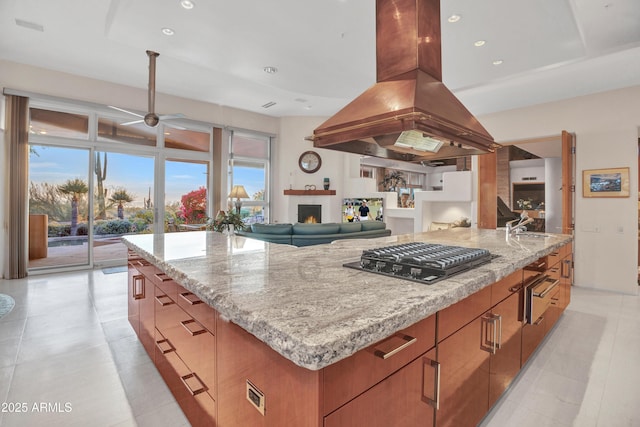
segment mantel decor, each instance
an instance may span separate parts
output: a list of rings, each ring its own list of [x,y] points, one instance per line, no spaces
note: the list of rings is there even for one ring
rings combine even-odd
[[[302,196],[325,195],[336,195],[336,190],[315,190],[307,189],[309,190],[304,189],[298,190],[291,189],[287,190],[284,190],[284,195]]]
[[[624,167],[620,168],[583,170],[583,197],[588,198],[622,198],[630,196],[630,190],[629,167]]]

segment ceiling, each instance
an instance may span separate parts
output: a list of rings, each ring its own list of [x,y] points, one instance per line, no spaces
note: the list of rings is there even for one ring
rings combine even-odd
[[[287,0],[194,0],[195,8],[186,11],[177,0],[0,0],[0,59],[37,66],[146,89],[149,69],[146,49],[158,51],[156,91],[275,116],[330,116],[375,82],[375,0],[331,0],[313,1]],[[441,5],[443,81],[473,114],[478,115],[640,84],[640,0],[445,0]],[[447,18],[455,13],[462,18],[456,23],[448,23]],[[168,26],[176,33],[167,37],[160,30]],[[278,68],[275,74],[265,73],[266,66]],[[473,45],[478,39],[486,42],[481,48]]]

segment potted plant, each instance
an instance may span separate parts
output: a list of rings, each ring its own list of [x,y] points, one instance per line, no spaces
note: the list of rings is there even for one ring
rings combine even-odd
[[[240,215],[231,210],[227,213],[221,209],[215,218],[209,220],[207,224],[207,229],[212,230],[223,233],[231,233],[235,230],[244,230],[245,225],[240,216]]]

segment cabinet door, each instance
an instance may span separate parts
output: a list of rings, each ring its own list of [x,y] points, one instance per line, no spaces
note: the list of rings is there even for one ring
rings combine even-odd
[[[489,408],[493,405],[506,389],[520,370],[521,358],[521,343],[522,323],[520,315],[522,308],[522,291],[513,294],[494,307],[491,311],[494,316],[500,316],[494,320],[494,327],[497,331],[497,338],[495,333],[493,339],[497,341],[495,353],[490,356]]]
[[[155,297],[155,285],[144,275],[142,275],[142,281],[141,285],[143,289],[143,297],[139,301],[140,328],[139,333],[139,338],[145,349],[152,360],[154,360],[155,334],[155,309],[154,305]]]
[[[144,287],[143,285],[144,277],[132,264],[128,264],[128,318],[129,322],[136,333],[139,337],[139,300],[144,297]]]
[[[543,315],[533,324],[524,324],[522,331],[522,346],[521,365],[525,364],[531,355],[536,349],[545,336],[547,328],[545,316]]]
[[[409,364],[336,411],[325,417],[324,422],[324,427],[392,427],[421,426],[428,427],[434,425],[434,409],[436,405],[438,389],[438,365],[434,360],[435,353],[434,349]]]
[[[438,361],[441,367],[440,407],[436,415],[436,422],[438,427],[448,426],[452,427],[469,426],[476,426],[489,409],[489,361],[490,353],[480,348],[485,346],[484,339],[485,322],[479,317],[461,329],[438,344]]]
[[[562,260],[561,269],[561,279],[562,291],[564,292],[563,309],[567,307],[570,303],[571,297],[571,288],[573,281],[573,258],[572,253],[569,252],[567,256]]]
[[[324,403],[324,414],[328,414],[368,389],[435,346],[435,314],[381,341],[323,369]]]

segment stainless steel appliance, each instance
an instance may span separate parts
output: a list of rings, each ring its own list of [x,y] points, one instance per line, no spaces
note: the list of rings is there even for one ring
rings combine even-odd
[[[492,256],[487,249],[469,248],[417,242],[408,243],[377,248],[363,251],[360,261],[343,264],[344,266],[384,275],[401,278],[427,284],[432,284],[440,280],[489,262]]]

